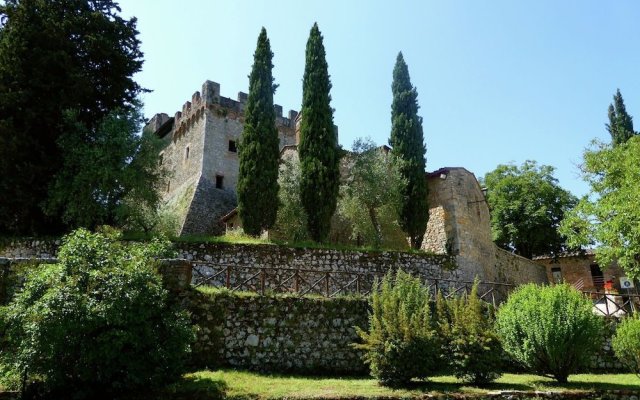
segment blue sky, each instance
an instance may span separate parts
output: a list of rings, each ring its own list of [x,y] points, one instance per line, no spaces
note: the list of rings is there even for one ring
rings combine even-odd
[[[592,139],[610,140],[605,128],[607,108],[617,87],[621,89],[628,111],[638,118],[636,130],[640,130],[640,0],[489,0],[412,0],[374,1],[352,0],[312,2],[301,1],[119,0],[125,16],[136,16],[146,63],[136,79],[153,92],[143,96],[147,118],[160,111],[173,115],[208,78],[221,84],[221,95],[234,98],[238,91],[246,91],[258,34],[262,26],[266,27],[274,55],[274,76],[279,86],[274,100],[286,110],[300,108],[305,46],[311,25],[317,21],[323,35],[333,87],[331,92],[335,123],[339,126],[340,143],[349,149],[355,137],[368,136],[381,145],[389,138],[392,70],[398,51],[402,51],[417,90],[427,149],[427,170],[433,170],[445,166],[464,166],[479,177],[502,163],[531,159],[554,166],[561,185],[579,196],[588,190],[577,174],[582,152]]]

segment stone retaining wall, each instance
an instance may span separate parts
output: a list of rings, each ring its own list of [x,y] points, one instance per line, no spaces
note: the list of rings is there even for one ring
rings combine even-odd
[[[352,348],[350,344],[359,340],[354,326],[365,327],[367,323],[367,301],[360,299],[329,299],[277,296],[263,296],[216,291],[211,293],[192,292],[185,300],[195,323],[198,327],[197,338],[194,348],[194,360],[199,367],[229,366],[271,372],[363,374],[369,371],[361,359],[362,352]]]
[[[192,291],[185,298],[185,303],[192,314],[193,321],[198,327],[197,339],[194,348],[194,359],[198,365],[210,367],[227,366],[270,372],[287,372],[310,373],[326,372],[334,374],[352,374],[367,373],[368,368],[361,360],[362,352],[350,346],[358,340],[354,326],[366,328],[368,324],[368,306],[366,298],[335,298],[331,299],[274,295],[265,296],[216,290],[204,292]],[[584,372],[608,373],[627,372],[617,360],[610,347],[610,339],[614,331],[614,326],[610,324],[602,349],[593,359]]]

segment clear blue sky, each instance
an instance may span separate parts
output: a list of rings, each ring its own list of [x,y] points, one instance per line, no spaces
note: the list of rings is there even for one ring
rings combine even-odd
[[[207,78],[221,84],[221,95],[234,98],[238,91],[246,91],[257,38],[262,25],[267,29],[274,55],[274,75],[279,87],[274,100],[286,110],[300,108],[305,46],[310,28],[316,20],[323,35],[333,87],[331,94],[335,123],[339,126],[340,143],[349,149],[355,137],[370,136],[379,144],[385,144],[389,137],[392,69],[398,52],[403,51],[413,83],[417,88],[427,150],[427,169],[432,170],[445,166],[464,166],[479,177],[502,163],[531,159],[554,166],[561,185],[579,196],[588,190],[577,174],[582,152],[592,139],[610,140],[605,128],[607,108],[617,87],[621,89],[628,111],[637,117],[636,131],[640,128],[640,0],[490,0],[405,0],[383,1],[346,0],[304,1],[119,0],[125,16],[136,16],[146,62],[137,80],[153,92],[143,96],[147,118],[160,111],[174,115]]]

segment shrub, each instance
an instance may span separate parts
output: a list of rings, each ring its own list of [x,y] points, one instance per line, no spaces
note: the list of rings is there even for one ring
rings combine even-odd
[[[476,281],[469,295],[446,300],[439,294],[437,299],[438,321],[440,333],[444,340],[443,351],[443,361],[449,364],[455,376],[464,381],[477,385],[485,385],[496,379],[501,375],[502,357],[503,351],[497,335],[494,331],[492,314],[488,308],[478,296],[478,282]]]
[[[535,373],[553,378],[562,383],[566,382],[568,376],[587,364],[592,354],[597,350],[601,343],[604,325],[603,320],[592,312],[592,302],[569,285],[543,286],[528,284],[516,290],[499,310],[497,317],[497,329],[506,352],[526,368]]]
[[[356,328],[364,343],[353,346],[365,350],[364,361],[370,365],[371,374],[382,383],[388,385],[405,385],[414,378],[424,379],[434,372],[438,364],[437,355],[440,346],[430,311],[428,289],[421,284],[420,280],[398,269],[396,274],[391,272],[385,276],[371,296],[370,304],[372,310],[369,316],[369,332]]]
[[[151,258],[166,255],[167,245],[157,240],[146,244],[122,244],[114,233],[94,234],[84,230],[78,230],[66,237],[59,253],[59,263],[34,269],[28,274],[23,291],[18,294],[8,308],[6,318],[9,345],[8,366],[26,385],[25,389],[37,387],[54,396],[64,394],[64,398],[113,398],[121,394],[156,388],[180,376],[193,334],[187,316],[171,306]]]
[[[617,358],[628,368],[640,377],[640,318],[637,316],[624,319],[617,328],[615,334],[612,339],[612,346]]]

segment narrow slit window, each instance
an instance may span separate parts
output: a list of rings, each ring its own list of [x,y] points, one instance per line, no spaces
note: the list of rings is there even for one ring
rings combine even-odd
[[[216,175],[216,188],[219,189],[223,189],[223,183],[224,177],[220,175]]]
[[[228,151],[233,153],[237,153],[237,144],[235,140],[229,140],[228,145]]]
[[[190,152],[190,148],[188,145],[185,149],[185,160],[188,160],[189,158]]]

